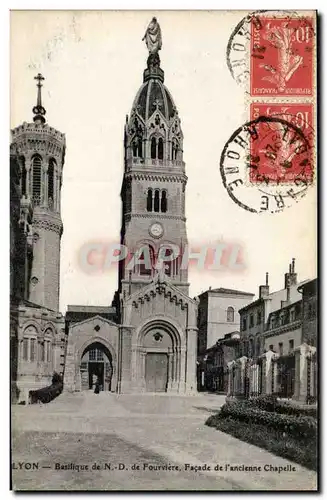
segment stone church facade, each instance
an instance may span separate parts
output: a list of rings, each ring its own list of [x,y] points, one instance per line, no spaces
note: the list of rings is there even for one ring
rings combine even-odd
[[[129,254],[120,263],[118,275],[118,287],[111,306],[69,306],[65,318],[59,311],[60,242],[63,229],[61,218],[60,196],[66,144],[64,134],[47,125],[41,99],[42,75],[36,76],[38,89],[37,105],[33,109],[34,116],[33,123],[25,123],[12,130],[11,159],[11,344],[12,391],[14,401],[28,400],[28,391],[49,385],[54,371],[64,376],[64,391],[87,391],[94,387],[97,378],[103,390],[122,393],[147,392],[192,393],[196,391],[197,303],[189,297],[188,271],[181,258],[187,246],[185,207],[185,196],[187,180],[183,158],[183,137],[180,118],[172,97],[164,84],[164,72],[160,66],[159,55],[150,53],[143,76],[143,83],[136,95],[130,116],[126,118],[124,137],[124,169],[121,193],[122,207],[121,230],[121,244],[128,248]]]
[[[183,158],[183,137],[179,115],[173,100],[164,83],[164,75],[158,55],[154,60],[150,55],[143,77],[143,83],[136,95],[130,117],[126,117],[124,140],[124,172],[121,192],[122,206],[121,242],[129,251],[129,257],[120,262],[117,291],[113,301],[116,318],[103,317],[103,312],[85,312],[87,318],[78,321],[77,316],[69,323],[64,382],[64,390],[75,391],[91,389],[95,374],[105,390],[124,393],[133,392],[159,392],[192,393],[196,390],[197,308],[197,302],[188,296],[189,287],[187,267],[181,265],[181,256],[187,244],[185,209],[185,193],[187,180]],[[71,314],[81,306],[70,306]],[[180,255],[173,251],[178,248]]]

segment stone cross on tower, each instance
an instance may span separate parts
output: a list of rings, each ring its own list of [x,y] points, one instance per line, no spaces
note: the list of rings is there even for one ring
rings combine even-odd
[[[44,115],[46,114],[46,110],[45,109],[42,105],[41,91],[42,85],[41,81],[45,80],[41,73],[38,73],[36,77],[33,78],[38,81],[37,85],[38,89],[37,96],[37,105],[33,107],[34,119],[33,117],[34,122],[39,123],[45,123],[46,119],[45,121]]]

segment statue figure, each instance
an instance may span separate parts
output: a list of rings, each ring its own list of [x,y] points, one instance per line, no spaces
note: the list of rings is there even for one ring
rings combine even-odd
[[[162,41],[161,30],[159,23],[157,21],[156,17],[153,17],[153,18],[149,24],[142,41],[145,40],[150,56],[153,55],[157,54],[159,50],[161,50],[162,45]]]
[[[160,283],[164,283],[166,278],[164,265],[163,265],[158,269],[157,269],[158,281]]]

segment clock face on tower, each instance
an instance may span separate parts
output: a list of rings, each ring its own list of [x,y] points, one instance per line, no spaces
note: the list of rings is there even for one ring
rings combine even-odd
[[[156,222],[151,225],[149,229],[149,232],[152,237],[159,238],[163,235],[163,226],[158,222]]]

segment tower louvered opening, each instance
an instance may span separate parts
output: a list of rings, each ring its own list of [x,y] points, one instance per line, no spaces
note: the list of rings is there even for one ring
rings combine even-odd
[[[56,166],[55,160],[51,158],[49,161],[48,174],[48,200],[49,206],[53,205],[54,195],[54,178],[55,164]]]
[[[33,200],[35,204],[40,204],[41,198],[41,169],[42,161],[40,156],[35,156],[32,160],[32,165],[33,179],[32,190]]]

